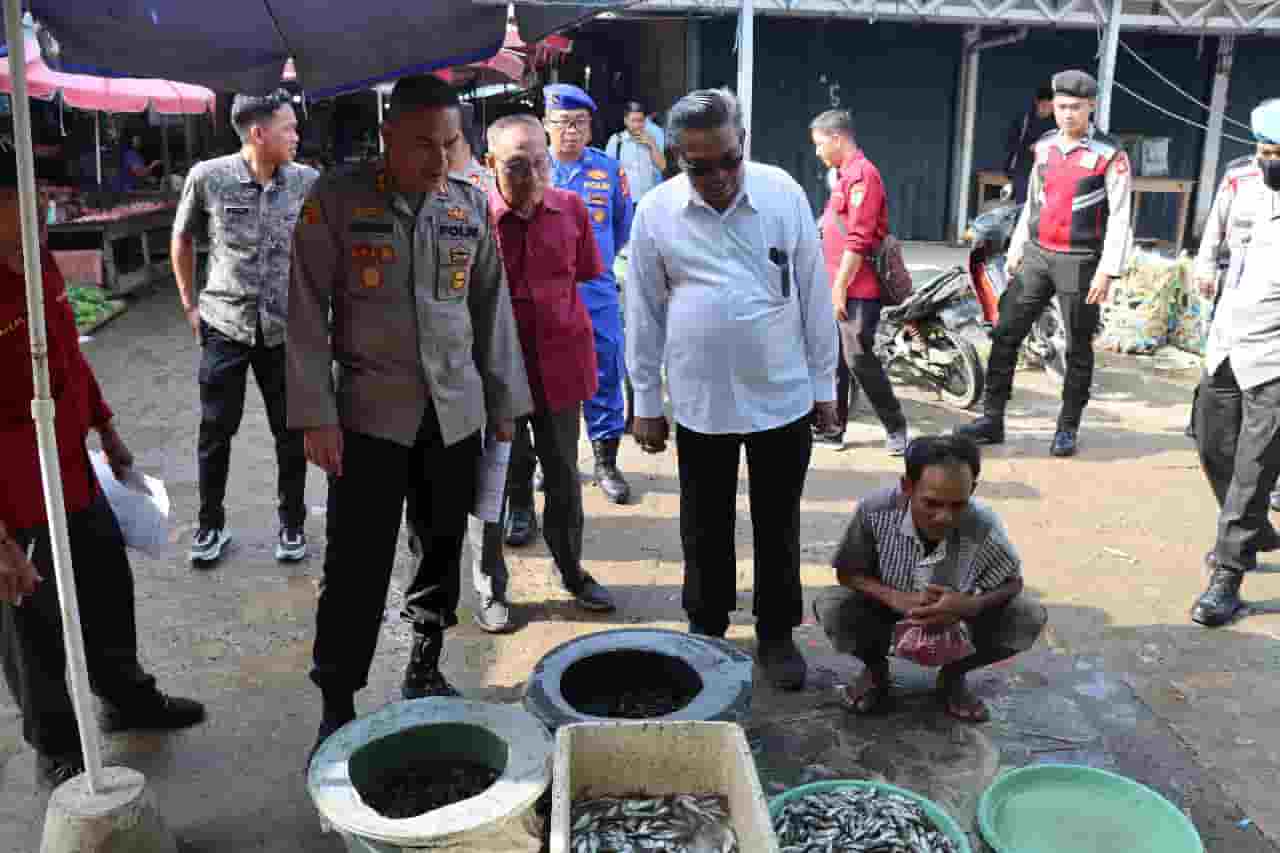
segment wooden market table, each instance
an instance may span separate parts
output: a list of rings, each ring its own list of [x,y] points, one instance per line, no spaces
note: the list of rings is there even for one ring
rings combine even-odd
[[[1142,195],[1153,193],[1175,194],[1179,196],[1177,225],[1173,243],[1175,256],[1181,253],[1189,218],[1191,198],[1196,182],[1192,180],[1158,177],[1135,177],[1133,189],[1133,218],[1135,223]],[[979,209],[984,202],[989,201],[989,193],[993,188],[997,190],[1010,182],[1009,178],[1001,172],[985,170],[977,172],[978,201]]]
[[[176,202],[164,202],[163,206],[137,213],[116,216],[98,215],[49,226],[49,248],[55,252],[61,249],[84,249],[86,242],[96,242],[102,253],[102,285],[114,295],[124,294],[171,274],[172,268],[168,256],[169,239],[176,210]],[[116,251],[118,242],[136,238],[141,242],[141,267],[124,270]],[[153,257],[153,245],[160,251]]]

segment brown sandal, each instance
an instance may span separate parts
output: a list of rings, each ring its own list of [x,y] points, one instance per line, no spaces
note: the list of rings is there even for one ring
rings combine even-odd
[[[881,713],[888,710],[891,685],[889,680],[878,681],[865,672],[854,684],[845,686],[838,689],[839,700],[845,709],[857,715],[869,715]]]

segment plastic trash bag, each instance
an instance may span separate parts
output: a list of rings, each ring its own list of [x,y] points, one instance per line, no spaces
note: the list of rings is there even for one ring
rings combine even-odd
[[[1124,276],[1114,282],[1107,300],[1102,309],[1102,323],[1101,348],[1118,353],[1141,354],[1151,353],[1168,342],[1171,312],[1181,290],[1184,267],[1176,261],[1152,252],[1139,251],[1134,254],[1132,265]]]
[[[130,471],[125,484],[117,480],[104,454],[100,451],[91,451],[90,456],[94,471],[121,529],[126,546],[154,558],[161,557],[169,543],[170,529],[170,502],[163,481],[134,470]]]
[[[962,621],[943,627],[930,626],[912,619],[903,619],[894,626],[894,655],[927,667],[940,667],[972,655],[976,650],[971,640],[967,626]]]

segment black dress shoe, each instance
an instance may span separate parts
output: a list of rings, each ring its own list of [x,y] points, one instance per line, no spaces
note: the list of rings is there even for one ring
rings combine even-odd
[[[462,696],[448,681],[438,667],[443,648],[443,633],[436,632],[428,634],[415,634],[409,662],[406,668],[401,690],[402,698],[406,700],[434,697],[457,698]]]
[[[807,663],[796,646],[790,631],[777,636],[758,636],[757,641],[756,657],[770,682],[778,689],[796,691],[803,689],[807,673]]]
[[[100,720],[101,729],[107,733],[129,730],[174,730],[186,728],[203,722],[206,715],[204,705],[191,699],[168,696],[157,692],[151,699],[125,706],[116,706],[104,702]]]
[[[1055,434],[1051,448],[1051,455],[1058,457],[1070,457],[1076,455],[1077,451],[1077,431],[1068,429],[1059,429]]]
[[[1002,444],[1005,439],[1005,435],[1003,419],[992,415],[985,414],[970,423],[959,426],[954,429],[954,434],[967,437],[982,445]]]
[[[509,507],[507,517],[507,528],[505,538],[505,544],[514,547],[519,547],[529,544],[533,539],[536,529],[536,517],[533,508]]]
[[[1243,606],[1239,593],[1243,575],[1238,572],[1215,567],[1207,588],[1194,605],[1190,614],[1193,621],[1207,627],[1216,627],[1224,625],[1231,621]]]
[[[47,790],[52,790],[83,772],[84,766],[82,757],[78,755],[53,756],[38,752],[37,759],[37,779],[39,786]]]
[[[356,718],[353,710],[351,713],[325,713],[318,729],[317,737],[308,755],[306,769],[308,769],[315,755],[323,744],[331,735]]]
[[[565,588],[574,598],[576,603],[584,609],[596,612],[610,612],[616,609],[615,601],[608,589],[599,583],[589,574],[584,572],[579,581],[573,584],[565,584]]]

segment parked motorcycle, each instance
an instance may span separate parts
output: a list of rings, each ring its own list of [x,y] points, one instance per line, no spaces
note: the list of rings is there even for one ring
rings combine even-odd
[[[982,314],[974,298],[973,281],[964,268],[958,266],[940,273],[936,269],[920,275],[913,293],[899,305],[883,309],[876,335],[875,352],[885,367],[911,381],[937,391],[945,401],[963,408],[973,408],[982,397],[985,379],[985,371],[975,347],[969,338],[976,328],[980,334]]]
[[[1006,255],[1022,206],[1004,203],[978,216],[970,226],[967,234],[971,247],[968,262],[968,273],[974,284],[973,288],[982,312],[982,322],[990,333],[998,322],[1001,306],[1010,287],[1010,278],[1006,270]],[[1066,373],[1066,334],[1059,301],[1056,295],[1033,325],[1021,349],[1028,364],[1045,368],[1060,384]],[[1002,198],[1007,202],[1011,194],[1003,191]]]

